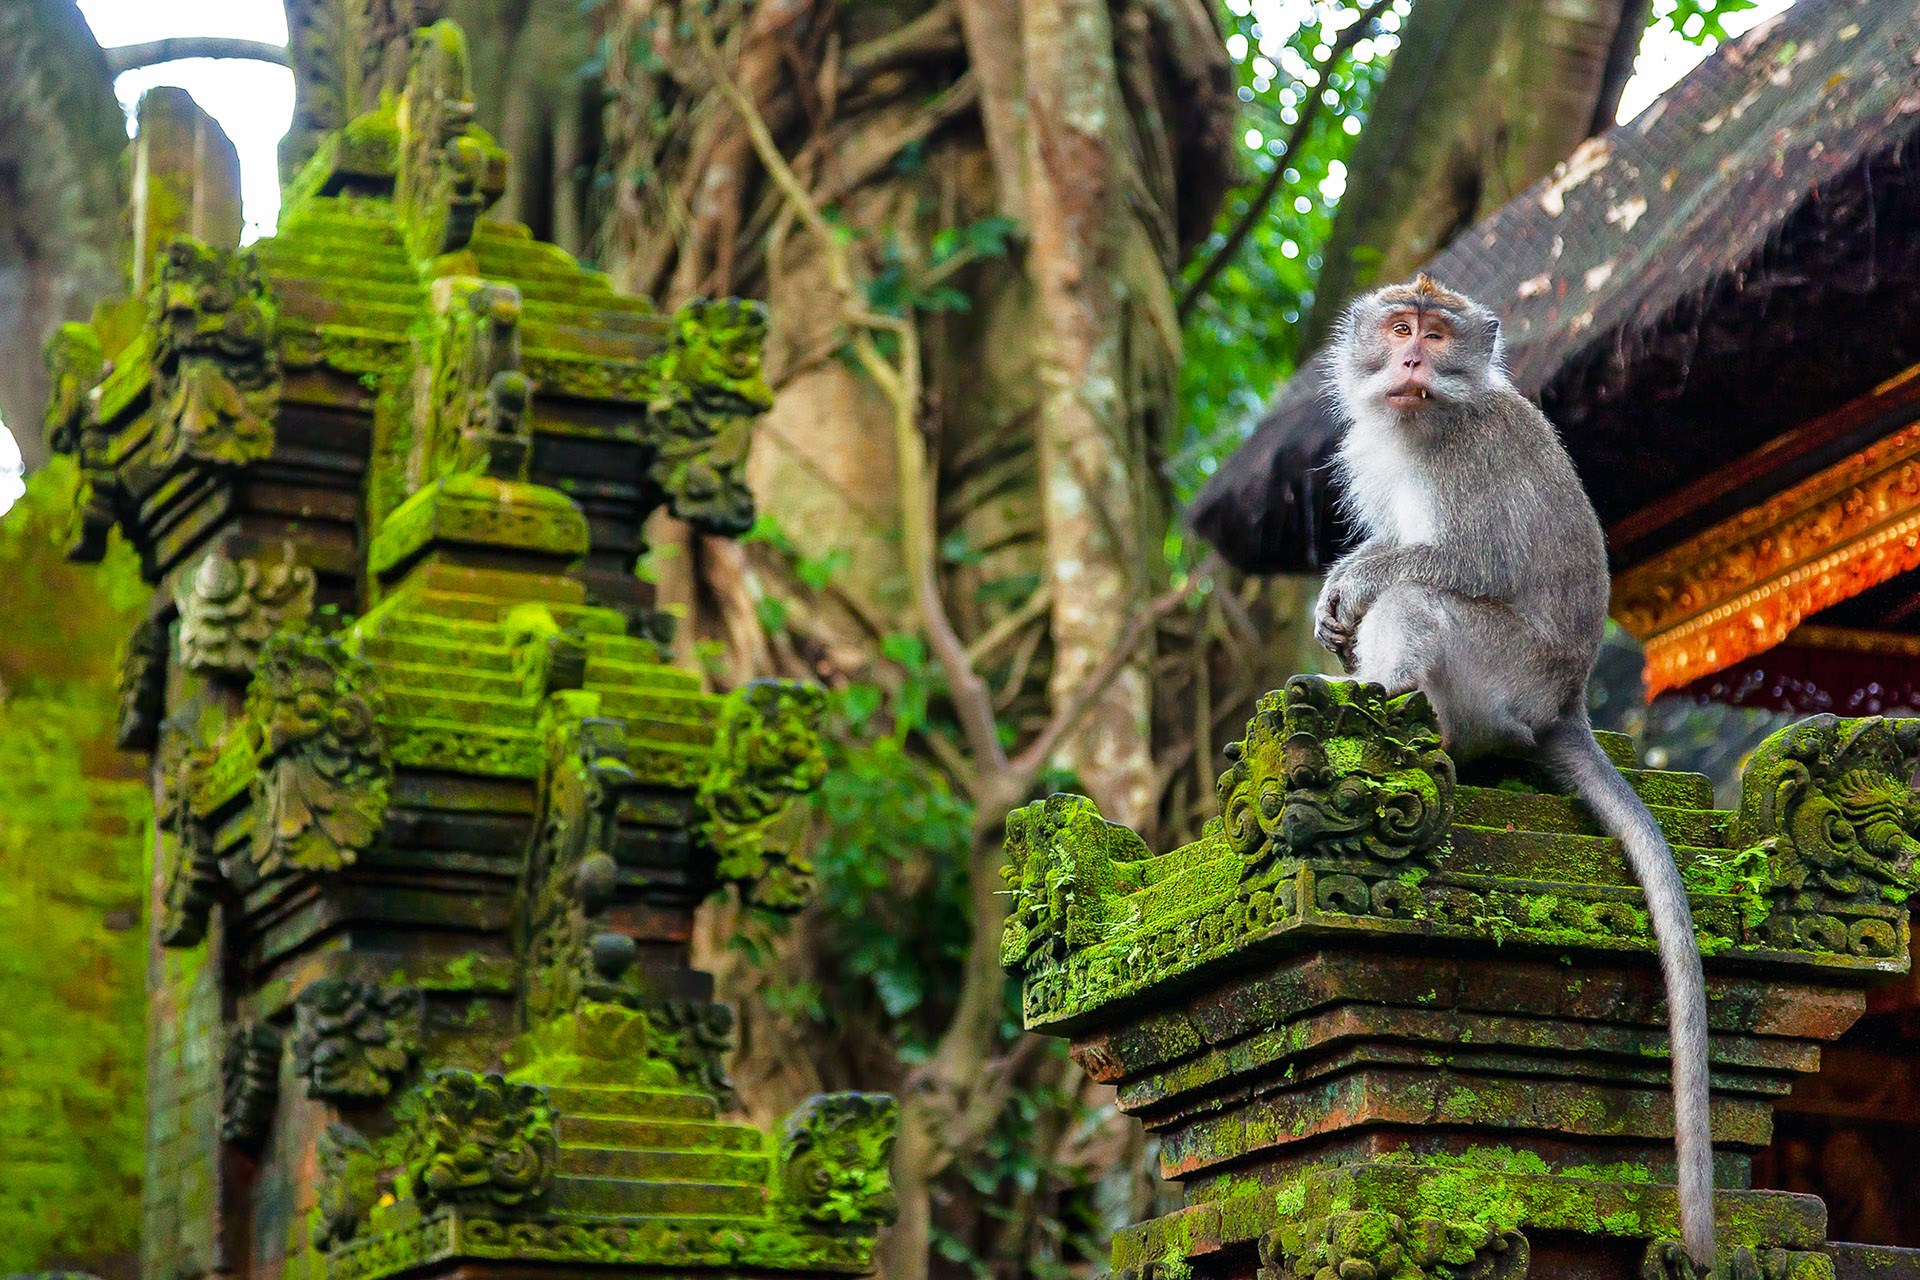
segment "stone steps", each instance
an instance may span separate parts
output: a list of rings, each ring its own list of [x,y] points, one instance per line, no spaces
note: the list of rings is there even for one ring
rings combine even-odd
[[[1455,824],[1501,830],[1598,836],[1605,834],[1586,807],[1572,797],[1492,788],[1460,786],[1455,793]],[[1711,848],[1724,847],[1733,814],[1729,811],[1649,805],[1670,842]]]
[[[678,1090],[657,1090],[625,1087],[569,1084],[545,1086],[553,1105],[562,1115],[581,1119],[714,1121],[718,1115],[718,1103],[709,1095]]]
[[[563,1142],[559,1149],[555,1171],[562,1177],[608,1178],[654,1182],[684,1182],[765,1188],[771,1173],[771,1161],[766,1155],[704,1150],[678,1150],[570,1145]]]
[[[1451,832],[1451,849],[1435,858],[1438,869],[1452,875],[1516,876],[1515,850],[1524,847],[1526,872],[1521,878],[1544,882],[1625,887],[1638,886],[1618,841],[1604,836],[1495,830],[1455,824]],[[1725,848],[1691,846],[1677,843],[1670,846],[1683,872],[1696,858],[1717,859],[1725,857]]]
[[[751,1126],[712,1121],[636,1119],[562,1114],[557,1119],[557,1134],[562,1146],[611,1147],[645,1150],[719,1152],[762,1155],[767,1145],[765,1135]]]
[[[767,1192],[766,1186],[702,1181],[649,1181],[623,1178],[564,1175],[555,1178],[548,1202],[555,1213],[627,1217],[757,1217],[765,1211]]]

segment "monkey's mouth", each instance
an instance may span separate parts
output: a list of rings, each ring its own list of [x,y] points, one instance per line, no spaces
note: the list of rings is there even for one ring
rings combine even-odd
[[[1405,411],[1419,410],[1432,402],[1431,391],[1426,385],[1418,383],[1407,383],[1388,392],[1385,397],[1388,404],[1393,408]]]

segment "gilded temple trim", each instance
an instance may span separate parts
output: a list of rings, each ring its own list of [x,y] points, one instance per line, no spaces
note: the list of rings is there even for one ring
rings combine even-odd
[[[1646,644],[1649,694],[1679,687],[1778,645],[1807,617],[1920,565],[1920,424],[1911,424],[1758,505],[1615,577],[1611,612],[1621,625]]]

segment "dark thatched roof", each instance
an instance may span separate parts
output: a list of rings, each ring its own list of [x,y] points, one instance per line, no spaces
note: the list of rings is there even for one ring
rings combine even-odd
[[[1589,142],[1546,179],[1461,235],[1426,267],[1438,279],[1495,307],[1503,317],[1512,379],[1556,420],[1606,524],[1616,522],[1920,361],[1920,4],[1912,0],[1801,0],[1784,14],[1726,46],[1636,119]],[[1189,515],[1194,527],[1236,564],[1256,573],[1319,568],[1339,552],[1345,532],[1332,516],[1328,460],[1339,434],[1315,358],[1284,387],[1249,439],[1202,491]],[[1615,560],[1630,562],[1740,508],[1755,495],[1798,477],[1774,470],[1703,505],[1613,530]],[[1794,461],[1802,474],[1859,445],[1844,439]]]

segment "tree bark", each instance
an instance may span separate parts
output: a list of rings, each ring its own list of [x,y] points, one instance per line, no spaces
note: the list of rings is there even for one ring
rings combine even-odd
[[[1298,334],[1302,359],[1321,344],[1346,301],[1376,283],[1404,278],[1467,227],[1529,186],[1594,131],[1609,125],[1649,8],[1648,0],[1423,0],[1415,6],[1356,148],[1315,291],[1314,305]]]
[[[119,159],[127,144],[124,117],[114,96],[108,63],[72,0],[20,0],[0,7],[0,418],[14,434],[29,472],[46,460],[41,424],[48,389],[41,357],[41,344],[59,323],[85,318],[92,299],[125,291],[124,193]]]

